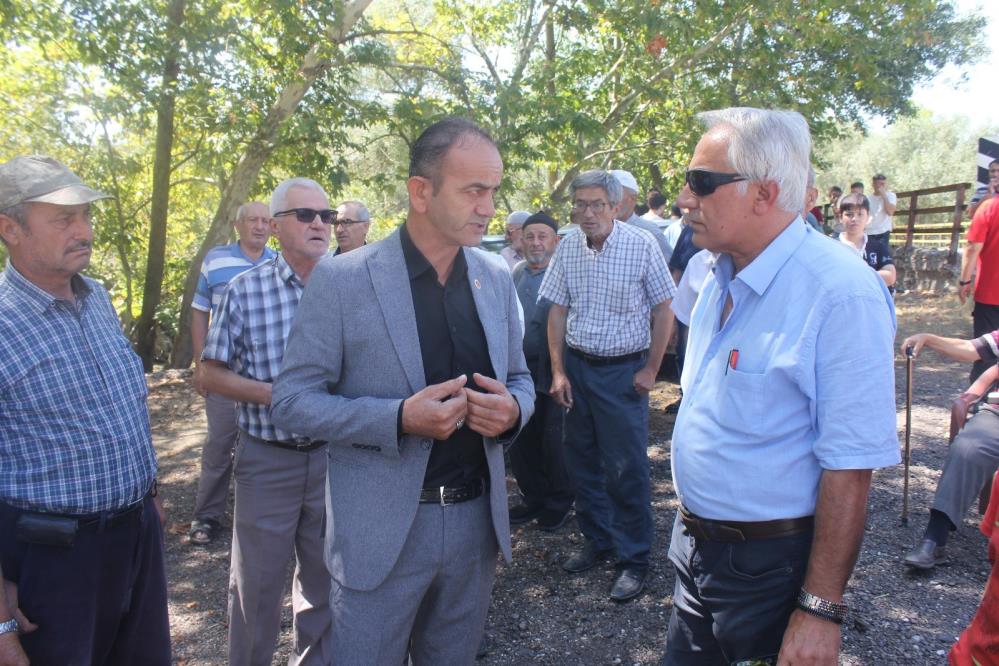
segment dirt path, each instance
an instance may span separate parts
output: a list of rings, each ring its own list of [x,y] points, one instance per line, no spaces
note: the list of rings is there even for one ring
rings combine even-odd
[[[865,542],[848,595],[854,614],[845,626],[842,664],[944,664],[946,651],[975,611],[988,573],[985,539],[978,533],[975,516],[970,514],[948,546],[952,563],[928,575],[910,575],[900,564],[901,556],[923,531],[928,506],[945,457],[949,400],[964,388],[968,368],[927,353],[917,362],[914,378],[910,525],[900,526],[902,466],[875,473]],[[661,381],[653,395],[649,453],[652,469],[656,540],[653,548],[652,577],[646,592],[632,603],[617,606],[606,598],[612,575],[610,565],[570,578],[557,564],[581,542],[573,521],[554,535],[529,527],[514,528],[514,563],[499,565],[487,631],[490,652],[480,664],[657,664],[663,651],[673,586],[673,573],[666,560],[666,549],[676,506],[669,466],[669,441],[674,421],[663,409],[677,398],[676,386]],[[200,447],[206,430],[201,400],[187,383],[188,372],[168,371],[150,376],[150,407],[161,468],[160,480],[169,513],[166,550],[175,659],[178,664],[226,664],[226,605],[230,541],[228,534],[206,549],[186,544],[186,532],[195,497]],[[899,341],[907,334],[927,330],[963,338],[971,334],[970,315],[956,306],[955,299],[905,294],[897,298]],[[898,419],[900,442],[904,426],[904,360],[896,357]],[[290,632],[290,613],[287,600],[275,664],[285,660]]]

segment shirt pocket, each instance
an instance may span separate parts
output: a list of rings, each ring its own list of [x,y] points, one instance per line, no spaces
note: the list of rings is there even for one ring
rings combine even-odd
[[[750,435],[757,435],[761,433],[766,405],[767,374],[749,373],[729,368],[724,375],[725,390],[722,398],[723,402],[718,407],[720,421],[733,431]]]

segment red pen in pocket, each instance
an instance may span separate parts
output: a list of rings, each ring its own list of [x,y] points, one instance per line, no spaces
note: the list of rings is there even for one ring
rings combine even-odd
[[[731,349],[728,358],[728,365],[726,368],[725,374],[727,374],[729,367],[733,370],[737,369],[737,367],[739,356],[739,349]]]

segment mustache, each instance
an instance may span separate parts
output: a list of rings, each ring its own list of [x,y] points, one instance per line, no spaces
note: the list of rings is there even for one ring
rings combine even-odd
[[[75,243],[66,250],[67,253],[74,252],[78,250],[85,249],[92,250],[92,241],[81,241],[76,243]]]

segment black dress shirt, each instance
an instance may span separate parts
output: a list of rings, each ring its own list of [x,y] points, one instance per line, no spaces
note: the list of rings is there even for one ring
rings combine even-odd
[[[463,374],[467,375],[466,387],[476,389],[471,375],[476,372],[495,379],[483,327],[479,318],[467,276],[467,266],[463,250],[459,250],[446,283],[441,285],[435,270],[413,243],[404,224],[400,232],[402,247],[409,276],[426,383],[430,385],[444,382]],[[425,474],[424,488],[459,486],[475,479],[488,480],[489,476],[482,436],[465,425],[445,440],[435,440]]]

